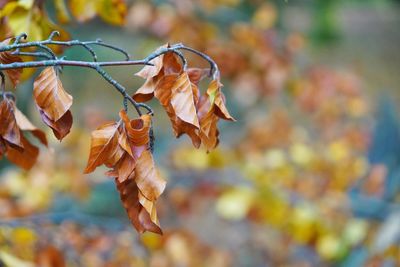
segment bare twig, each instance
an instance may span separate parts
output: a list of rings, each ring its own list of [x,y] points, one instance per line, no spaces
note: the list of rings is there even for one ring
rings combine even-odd
[[[153,110],[147,105],[142,103],[138,103],[127,93],[125,88],[108,74],[102,67],[115,66],[148,65],[153,65],[150,61],[166,53],[171,52],[175,53],[182,61],[185,70],[187,67],[187,61],[183,54],[180,50],[185,50],[193,53],[205,59],[210,65],[210,77],[219,78],[219,71],[216,63],[207,55],[192,48],[180,44],[176,44],[169,47],[164,47],[157,50],[142,60],[131,60],[129,54],[124,50],[118,47],[105,43],[99,39],[92,41],[81,41],[77,40],[65,41],[57,41],[53,40],[55,36],[59,36],[59,32],[53,31],[46,40],[41,41],[25,42],[27,35],[23,33],[16,37],[13,44],[0,47],[0,52],[11,51],[13,55],[26,56],[30,56],[41,59],[33,61],[17,62],[6,64],[0,64],[0,75],[4,76],[1,71],[10,69],[33,68],[56,66],[70,66],[90,68],[95,70],[119,92],[123,97],[124,108],[127,109],[127,103],[130,102],[134,107],[138,114],[142,116],[141,108],[146,109],[149,114],[153,114]],[[58,58],[49,45],[54,45],[70,47],[77,46],[81,46],[91,54],[93,61],[68,60],[64,57]],[[116,51],[124,55],[125,60],[121,61],[98,61],[96,53],[91,46],[99,46]],[[32,47],[44,51],[31,51]],[[21,49],[29,49],[29,51],[21,51]],[[4,86],[4,82],[1,84]]]

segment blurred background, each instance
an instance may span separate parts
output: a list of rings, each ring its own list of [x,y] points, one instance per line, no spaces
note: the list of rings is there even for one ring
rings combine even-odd
[[[105,177],[103,168],[90,175],[82,175],[89,152],[91,131],[104,121],[117,119],[121,104],[120,96],[97,74],[90,70],[68,67],[64,69],[62,79],[65,89],[74,96],[72,133],[60,143],[49,132],[50,148],[41,147],[40,161],[28,172],[20,170],[2,158],[0,168],[0,266],[18,267],[41,266],[161,266],[288,266],[295,267],[330,266],[400,266],[400,133],[398,109],[400,74],[400,8],[399,1],[389,0],[205,0],[101,1],[104,7],[89,11],[91,0],[45,1],[36,19],[19,9],[24,21],[15,28],[12,16],[2,18],[1,36],[5,38],[5,28],[10,27],[13,35],[25,30],[38,39],[46,39],[49,29],[62,29],[66,39],[94,40],[98,38],[126,49],[135,58],[143,58],[163,44],[180,42],[209,54],[220,65],[228,107],[237,122],[220,122],[221,141],[219,147],[210,153],[194,149],[187,136],[175,141],[168,118],[157,101],[150,102],[156,113],[154,118],[156,142],[154,157],[168,183],[166,190],[157,203],[164,236],[147,233],[140,235],[132,228],[123,209],[113,181]],[[33,103],[31,91],[33,80],[28,77],[17,91],[18,105],[40,128],[44,129]],[[107,70],[133,94],[144,81],[134,75],[139,67],[114,67]],[[69,59],[91,60],[84,50],[76,48],[64,51]],[[121,59],[119,54],[98,48],[98,54],[104,61]],[[190,66],[207,66],[200,58],[188,56]],[[12,2],[30,2],[29,1],[0,1],[2,7]]]

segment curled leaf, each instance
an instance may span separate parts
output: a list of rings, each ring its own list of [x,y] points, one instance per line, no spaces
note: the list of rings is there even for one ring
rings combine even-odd
[[[193,93],[195,85],[191,83],[188,74],[184,72],[177,79],[172,87],[171,104],[175,112],[176,116],[182,120],[195,126],[195,127],[199,128],[199,122],[197,116]]]
[[[72,96],[67,93],[64,89],[60,80],[57,75],[56,71],[54,67],[46,67],[35,80],[33,93],[35,101],[38,107],[44,112],[47,117],[53,121],[57,121],[69,110],[72,105],[73,100]]]
[[[214,105],[216,110],[215,114],[219,117],[226,120],[235,121],[235,120],[229,113],[225,105],[225,98],[221,90],[222,84],[217,80],[213,80],[209,85],[208,90],[207,88],[207,93],[210,99],[211,105]]]
[[[100,126],[99,128],[92,132],[91,139],[91,144],[90,153],[87,165],[85,169],[84,173],[88,173],[92,172],[99,166],[105,163],[110,157],[110,155],[114,155],[115,152],[118,147],[118,140],[119,136],[118,127],[119,127],[118,123],[112,122],[111,123],[107,123]]]
[[[128,138],[130,143],[135,146],[141,146],[145,145],[149,143],[149,132],[151,124],[151,116],[146,114],[147,115],[142,115],[140,119],[130,120],[129,119],[125,111],[123,109],[120,113],[120,116],[124,123],[126,131],[127,137]]]
[[[140,157],[136,163],[135,176],[135,180],[138,187],[140,191],[147,199],[151,201],[155,201],[161,194],[165,188],[166,182],[160,177],[159,173],[154,164],[152,155],[150,151],[147,150],[142,153]]]
[[[73,123],[73,118],[71,113],[69,110],[57,121],[55,121],[51,119],[41,110],[39,110],[42,120],[45,124],[51,128],[52,128],[54,134],[57,139],[61,141],[65,136],[69,133]]]
[[[155,211],[152,210],[152,217],[149,213],[142,205],[139,201],[139,197],[140,193],[136,184],[133,179],[128,179],[123,182],[119,182],[117,178],[115,181],[119,192],[121,200],[131,222],[138,232],[141,233],[148,231],[153,232],[158,234],[162,234],[162,231],[159,225]]]

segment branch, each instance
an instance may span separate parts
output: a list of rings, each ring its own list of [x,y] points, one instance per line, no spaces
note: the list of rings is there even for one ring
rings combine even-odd
[[[219,78],[219,72],[217,64],[211,58],[205,54],[192,48],[180,44],[176,44],[169,47],[160,48],[142,60],[130,60],[129,54],[124,50],[118,47],[105,43],[99,39],[92,41],[87,41],[83,42],[78,40],[64,41],[56,41],[52,39],[56,36],[59,36],[59,32],[55,31],[49,35],[48,39],[42,41],[26,42],[20,42],[27,39],[27,35],[24,33],[16,37],[14,43],[10,45],[5,45],[0,47],[0,52],[11,51],[13,55],[24,56],[32,56],[36,58],[44,58],[37,61],[16,62],[8,64],[0,64],[0,71],[12,69],[34,68],[54,66],[70,66],[90,68],[95,70],[119,92],[123,97],[124,108],[127,110],[127,102],[130,102],[134,107],[139,115],[142,115],[140,108],[146,109],[149,114],[153,114],[153,110],[147,105],[142,103],[138,103],[127,93],[125,88],[108,74],[102,67],[111,66],[153,65],[150,61],[168,52],[172,52],[178,55],[182,62],[185,70],[187,67],[187,61],[183,54],[180,50],[185,50],[193,53],[205,59],[210,65],[210,72],[209,76],[214,79]],[[55,45],[71,47],[74,46],[81,46],[91,54],[93,61],[89,62],[85,61],[68,60],[64,57],[58,58],[48,45]],[[91,47],[93,45],[107,48],[119,52],[125,56],[125,61],[107,61],[99,62],[96,53]],[[44,50],[42,51],[20,51],[26,48],[34,48]]]

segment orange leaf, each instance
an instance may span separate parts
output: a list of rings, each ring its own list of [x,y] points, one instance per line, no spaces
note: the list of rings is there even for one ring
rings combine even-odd
[[[130,143],[135,146],[140,146],[145,145],[149,143],[149,132],[151,125],[151,116],[146,114],[142,115],[140,119],[129,120],[128,116],[124,110],[120,110],[120,116],[124,123],[126,131],[126,133]]]
[[[153,66],[149,65],[144,66],[140,71],[135,74],[137,76],[141,77],[145,79],[149,79],[154,77],[158,75],[160,72],[163,66],[163,56],[165,55],[160,55],[162,56],[157,57],[149,62],[152,64],[153,64]],[[156,51],[156,52],[163,48],[167,47],[167,45],[166,45],[159,47]]]
[[[117,170],[118,176],[117,178],[119,182],[122,182],[131,177],[134,173],[134,172],[136,165],[134,160],[129,154],[125,153],[124,155],[114,168]]]
[[[55,122],[59,120],[70,108],[72,104],[73,100],[72,96],[67,93],[64,89],[60,80],[57,75],[56,71],[54,67],[48,67],[43,70],[39,76],[35,79],[33,92],[34,98],[38,106],[46,115],[50,119]]]
[[[22,59],[18,56],[14,55],[9,51],[3,51],[5,52],[0,52],[0,63],[5,64],[9,64],[17,62],[22,62]],[[20,80],[21,75],[23,70],[21,69],[10,69],[5,71],[8,77],[13,84],[14,87],[16,87]],[[0,43],[0,47],[5,46],[10,44],[11,38],[9,38]]]
[[[163,73],[164,75],[179,74],[183,71],[183,67],[180,59],[177,55],[177,54],[172,52],[168,52],[163,55]]]
[[[184,71],[177,79],[174,84],[172,89],[171,104],[174,109],[176,116],[184,121],[193,125],[199,129],[199,122],[197,117],[193,91],[195,85],[190,82],[188,74]]]
[[[110,157],[110,155],[113,155],[118,146],[118,142],[119,134],[118,130],[119,124],[115,122],[110,122],[112,123],[107,123],[102,125],[92,132],[91,137],[91,146],[90,153],[88,161],[87,166],[84,171],[84,173],[88,173],[92,172],[99,166],[105,163]]]
[[[199,82],[208,75],[210,71],[209,69],[199,68],[188,68],[187,71],[189,78],[191,82],[198,86]]]
[[[18,109],[17,109],[14,104],[15,111],[14,113],[17,124],[21,131],[30,131],[43,145],[47,146],[48,144],[46,136],[44,132],[33,125],[25,115]]]
[[[145,197],[151,201],[155,201],[161,194],[165,188],[166,184],[165,180],[160,177],[159,173],[154,164],[152,155],[150,151],[146,150],[140,156],[136,163],[135,176],[135,180],[138,187],[140,191]]]
[[[4,99],[0,104],[0,134],[4,140],[5,140],[12,144],[21,148],[23,148],[23,144],[21,140],[21,134],[16,121],[14,113],[14,107],[13,102],[7,99]]]
[[[158,80],[159,79],[153,78],[147,80],[146,81],[136,92],[132,97],[135,101],[140,102],[146,102],[152,99],[154,95],[154,91],[156,87]]]
[[[138,232],[142,233],[146,231],[150,231],[155,233],[162,234],[158,221],[153,222],[149,214],[143,206],[139,203],[139,191],[137,185],[133,179],[128,179],[123,182],[119,182],[117,178],[115,181],[120,195],[121,200],[131,222]]]
[[[7,146],[7,151],[6,153],[8,160],[24,169],[28,170],[32,168],[32,167],[36,162],[39,153],[39,149],[35,146],[31,144],[21,135],[21,141],[23,145],[24,149],[19,149],[12,146]]]
[[[211,104],[215,106],[216,110],[215,109],[215,114],[221,118],[226,120],[235,121],[235,120],[229,113],[225,105],[225,98],[221,90],[222,84],[217,80],[213,80],[209,85],[208,90],[207,88],[207,93],[210,99]]]
[[[54,134],[57,139],[61,141],[70,131],[71,127],[72,127],[73,119],[71,112],[69,110],[57,121],[51,120],[43,111],[39,109],[40,114],[43,122],[51,128],[52,128]]]

